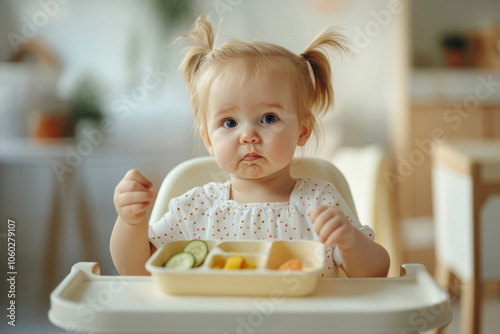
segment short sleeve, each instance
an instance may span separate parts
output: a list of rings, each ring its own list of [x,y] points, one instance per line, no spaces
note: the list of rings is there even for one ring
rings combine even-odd
[[[174,211],[173,212],[171,207],[172,202],[171,200],[169,207],[169,211],[161,217],[159,221],[149,226],[148,236],[150,242],[158,249],[162,247],[166,243],[170,241],[179,240],[183,240],[187,239],[187,233],[184,228],[183,224],[179,222]]]
[[[213,205],[214,201],[220,198],[225,189],[223,185],[215,183],[209,183],[201,187],[197,187],[192,189],[180,196],[172,199],[169,203],[169,211],[163,215],[159,221],[150,225],[148,235],[150,242],[157,248],[162,247],[165,243],[177,240],[185,240],[197,238],[204,233],[209,210]]]

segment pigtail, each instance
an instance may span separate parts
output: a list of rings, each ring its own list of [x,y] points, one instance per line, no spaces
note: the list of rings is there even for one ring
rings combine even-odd
[[[312,70],[313,82],[313,92],[311,97],[312,105],[312,109],[319,114],[326,112],[334,104],[334,95],[331,81],[332,75],[327,49],[332,49],[344,54],[349,55],[351,51],[348,46],[347,38],[342,34],[332,28],[328,28],[318,35],[307,47],[301,56],[305,58],[309,64]]]
[[[195,42],[190,46],[186,48],[187,52],[180,66],[181,71],[186,82],[190,94],[193,92],[194,80],[196,74],[208,53],[212,51],[215,39],[215,32],[213,27],[208,20],[207,16],[202,14],[197,19],[194,27],[192,31],[186,35],[180,37],[175,41],[188,38]]]

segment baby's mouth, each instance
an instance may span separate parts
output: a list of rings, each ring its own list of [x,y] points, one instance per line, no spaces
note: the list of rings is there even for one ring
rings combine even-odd
[[[240,160],[244,161],[249,162],[257,160],[263,157],[256,153],[248,153]]]

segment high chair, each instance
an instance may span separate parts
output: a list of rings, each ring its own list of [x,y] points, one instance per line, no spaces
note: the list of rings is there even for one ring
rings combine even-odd
[[[76,263],[68,275],[51,294],[51,306],[48,318],[56,325],[70,331],[98,333],[311,333],[417,333],[446,325],[451,319],[449,296],[432,278],[421,264],[407,264],[402,266],[401,277],[385,278],[331,278],[319,279],[311,295],[296,297],[284,294],[285,287],[275,289],[270,295],[260,296],[181,295],[162,293],[152,277],[124,276],[101,276],[98,263]],[[166,210],[169,199],[180,195],[191,188],[211,181],[224,182],[229,176],[220,170],[211,156],[188,161],[173,169],[165,179],[161,187],[149,221],[156,222]],[[330,163],[316,158],[300,158],[292,163],[292,177],[315,177],[331,180],[355,214],[355,208],[349,187],[343,175]],[[283,284],[301,284],[301,278],[307,271],[300,276],[284,272],[275,274],[282,275]],[[187,278],[185,284],[205,284],[182,269],[180,274]],[[211,274],[222,275],[209,268],[201,273],[206,276]]]

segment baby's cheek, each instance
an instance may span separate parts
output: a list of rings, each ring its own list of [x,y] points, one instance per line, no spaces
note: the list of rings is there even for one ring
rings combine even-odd
[[[297,145],[291,139],[286,136],[280,137],[278,136],[273,147],[273,156],[274,156],[276,160],[287,161],[292,158],[295,152]]]
[[[228,172],[232,171],[236,168],[237,164],[237,160],[235,156],[235,151],[231,149],[230,144],[221,142],[223,143],[218,143],[212,147],[214,147],[214,155],[220,167],[224,170]]]

